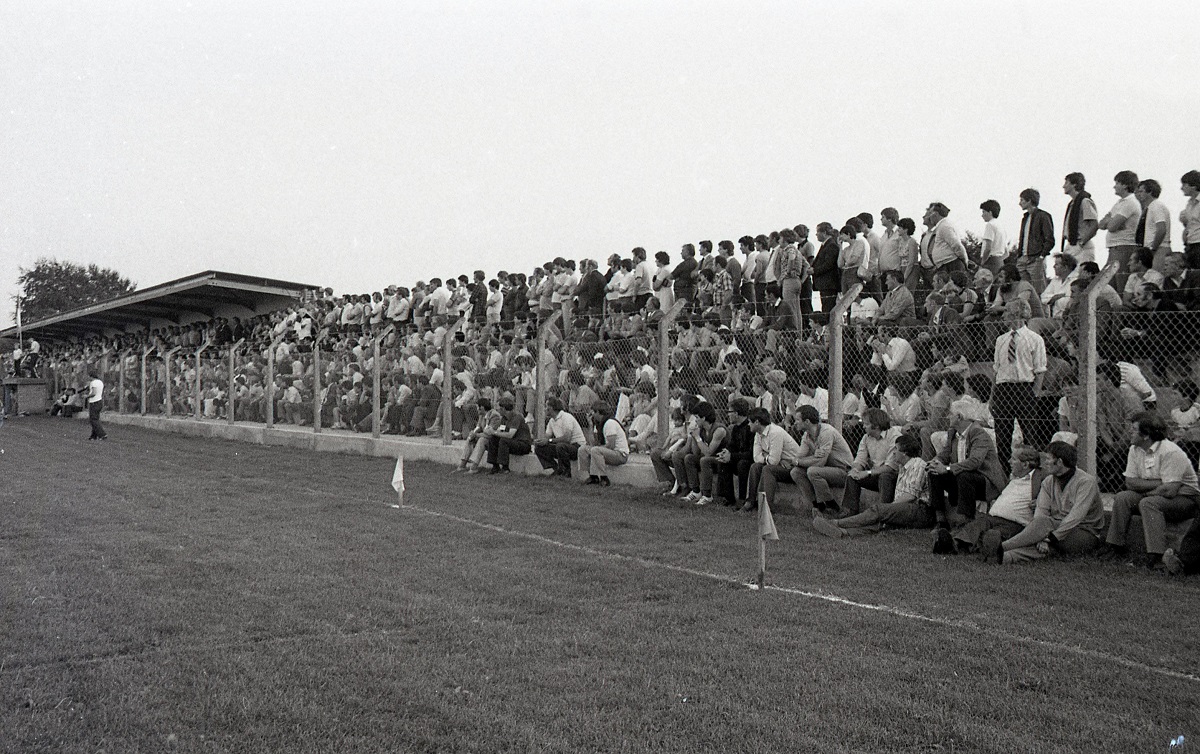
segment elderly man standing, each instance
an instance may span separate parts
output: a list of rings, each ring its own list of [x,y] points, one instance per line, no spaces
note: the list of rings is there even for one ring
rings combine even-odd
[[[924,221],[929,229],[922,239],[922,255],[930,261],[934,272],[941,270],[946,272],[961,271],[966,272],[968,257],[957,230],[947,219],[950,210],[940,202],[934,202],[927,208]]]
[[[1116,495],[1106,539],[1105,553],[1121,557],[1128,554],[1126,539],[1130,521],[1135,511],[1141,514],[1149,567],[1161,567],[1163,553],[1167,550],[1165,527],[1167,523],[1177,523],[1200,515],[1200,486],[1194,466],[1181,448],[1167,438],[1167,425],[1161,416],[1153,412],[1142,412],[1133,416],[1130,446],[1124,474],[1126,489]]]
[[[534,442],[534,453],[543,468],[543,476],[557,475],[571,477],[571,462],[576,459],[580,447],[586,444],[586,438],[578,421],[572,414],[564,410],[564,406],[561,400],[551,396],[547,401],[547,411],[549,415],[546,428],[546,438]]]
[[[1047,474],[1039,490],[1033,520],[1012,538],[1003,539],[1000,530],[992,530],[983,536],[981,547],[987,561],[1008,564],[1038,560],[1054,555],[1080,555],[1098,548],[1103,530],[1104,510],[1097,482],[1093,476],[1076,467],[1077,455],[1074,447],[1064,442],[1051,442],[1042,456],[1042,468]]]

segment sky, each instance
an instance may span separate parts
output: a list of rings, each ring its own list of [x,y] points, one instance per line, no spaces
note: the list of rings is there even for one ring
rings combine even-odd
[[[329,286],[339,293],[362,293],[436,276],[529,269],[557,256],[603,259],[639,246],[677,256],[682,243],[728,239],[894,207],[918,220],[929,201],[943,201],[959,229],[981,232],[980,203],[992,197],[1002,203],[1001,223],[1015,240],[1021,189],[1039,188],[1043,207],[1061,224],[1064,174],[1081,170],[1102,214],[1113,204],[1112,175],[1125,168],[1160,181],[1173,215],[1184,206],[1178,177],[1200,167],[1199,2],[739,2],[674,1],[334,2],[310,0],[125,1],[0,0],[0,318],[10,323],[18,273],[43,257],[113,268],[143,288],[209,269]]]

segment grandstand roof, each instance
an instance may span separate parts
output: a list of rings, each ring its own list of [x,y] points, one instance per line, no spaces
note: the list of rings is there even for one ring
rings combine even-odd
[[[245,308],[247,316],[283,308],[301,299],[305,291],[314,290],[320,286],[214,271],[207,271],[123,295],[107,301],[82,307],[22,326],[23,334],[50,341],[137,327],[159,326],[164,321],[175,324],[193,321],[200,317],[211,318],[233,307]],[[0,332],[0,337],[16,337],[17,329],[13,327]]]

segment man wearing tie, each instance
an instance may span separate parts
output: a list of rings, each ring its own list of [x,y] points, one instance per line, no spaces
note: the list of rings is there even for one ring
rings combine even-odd
[[[1017,300],[1009,303],[1005,310],[1004,318],[1010,329],[996,339],[993,364],[995,384],[990,403],[996,431],[996,447],[1007,475],[1009,469],[1014,423],[1019,419],[1025,445],[1040,450],[1048,444],[1053,432],[1053,423],[1037,417],[1044,415],[1039,396],[1043,379],[1047,370],[1047,358],[1044,339],[1025,325],[1032,312],[1028,302]]]
[[[1025,214],[1022,219],[1015,261],[1023,279],[1031,283],[1040,297],[1047,284],[1045,265],[1045,256],[1055,248],[1054,227],[1053,220],[1049,213],[1039,208],[1040,194],[1036,189],[1028,188],[1020,193],[1019,203]]]

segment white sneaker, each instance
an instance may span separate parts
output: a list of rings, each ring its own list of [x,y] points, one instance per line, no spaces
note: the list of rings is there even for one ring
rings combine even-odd
[[[696,502],[702,497],[698,491],[693,491],[684,497],[684,500],[691,502]]]
[[[706,505],[712,502],[712,496],[702,496],[697,499],[693,502],[697,506],[701,506]]]

